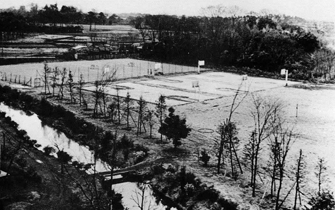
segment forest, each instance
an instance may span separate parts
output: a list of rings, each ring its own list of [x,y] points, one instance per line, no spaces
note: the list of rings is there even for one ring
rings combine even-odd
[[[146,57],[154,57],[163,61],[187,64],[194,64],[195,57],[198,60],[205,60],[208,66],[218,67],[227,66],[246,67],[260,69],[269,72],[278,72],[283,68],[293,70],[300,79],[306,79],[309,75],[309,70],[314,68],[314,61],[312,55],[320,49],[322,45],[316,36],[295,25],[290,25],[280,19],[280,17],[270,15],[266,16],[220,17],[221,16],[205,17],[178,17],[162,15],[148,15],[141,17],[137,17],[133,22],[135,26],[140,32],[143,38],[148,36],[160,41],[153,46],[151,51],[147,50],[143,56]]]

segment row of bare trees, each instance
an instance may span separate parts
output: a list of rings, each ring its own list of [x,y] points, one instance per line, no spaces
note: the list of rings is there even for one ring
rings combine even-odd
[[[94,83],[93,97],[84,97],[83,90],[84,82],[83,75],[79,75],[78,81],[74,83],[73,74],[65,68],[61,71],[58,67],[50,68],[46,62],[41,76],[44,87],[44,91],[45,95],[50,95],[64,101],[66,95],[70,104],[78,103],[89,111],[89,99],[93,107],[92,118],[101,118],[110,120],[114,125],[119,126],[125,123],[127,131],[131,129],[131,123],[136,129],[136,135],[149,132],[149,137],[152,138],[153,130],[156,124],[159,130],[161,143],[163,140],[163,134],[168,139],[172,139],[175,147],[181,145],[180,139],[188,137],[187,136],[191,130],[186,124],[186,120],[181,118],[175,114],[173,108],[168,109],[170,114],[166,115],[167,109],[166,99],[164,95],[160,95],[154,106],[150,104],[141,96],[138,100],[132,99],[129,93],[124,97],[120,97],[120,91],[123,88],[113,83],[117,80],[116,75],[117,69],[105,69]],[[112,96],[109,92],[111,88],[116,90],[116,94]],[[58,94],[55,93],[58,88]],[[52,88],[52,94],[50,88]]]
[[[219,175],[224,168],[224,174],[230,171],[231,176],[234,180],[238,179],[239,174],[243,174],[245,171],[250,174],[249,184],[252,190],[252,196],[255,197],[257,190],[260,186],[260,182],[264,184],[269,180],[269,193],[271,197],[275,198],[275,204],[274,209],[278,210],[282,208],[289,195],[294,191],[294,202],[293,209],[299,209],[302,205],[302,195],[308,198],[305,192],[303,192],[303,187],[306,182],[306,164],[305,157],[302,150],[300,150],[298,159],[293,165],[288,162],[289,153],[295,140],[298,136],[294,130],[294,125],[292,125],[285,119],[284,112],[285,105],[280,100],[268,97],[264,97],[241,90],[242,85],[241,83],[233,98],[227,118],[218,126],[217,133],[217,137],[214,144],[214,152],[217,158],[216,167]],[[251,107],[249,114],[253,120],[253,128],[247,141],[241,147],[238,135],[238,128],[236,124],[232,119],[236,110],[248,95],[251,95]],[[326,173],[325,160],[320,158],[316,170],[315,174],[318,180],[318,187],[317,194],[320,195],[324,192],[323,185],[326,180]],[[292,186],[288,191],[283,192],[284,186]],[[266,161],[267,166],[263,165]],[[242,148],[241,152],[238,151]]]

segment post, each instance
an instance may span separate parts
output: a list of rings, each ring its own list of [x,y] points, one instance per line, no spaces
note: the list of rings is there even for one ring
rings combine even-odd
[[[87,82],[90,82],[89,77],[90,68],[88,66],[88,77]]]
[[[131,78],[133,78],[133,69],[131,67]]]
[[[94,67],[94,69],[98,70],[97,71],[97,76],[96,81],[99,81],[99,69],[98,69]]]
[[[200,74],[200,66],[204,66],[205,65],[205,61],[203,60],[199,60],[198,63],[198,74]]]
[[[162,72],[163,75],[164,73],[163,62],[162,64],[161,62],[161,67],[160,65]]]
[[[285,70],[285,74],[286,86],[288,86],[288,70]]]
[[[298,117],[298,103],[296,106],[296,117]]]

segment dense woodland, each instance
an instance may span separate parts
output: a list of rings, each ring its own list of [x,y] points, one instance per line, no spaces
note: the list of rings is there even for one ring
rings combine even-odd
[[[141,32],[142,36],[150,36],[160,41],[149,56],[155,56],[163,60],[173,60],[182,61],[188,63],[194,62],[195,58],[202,60],[206,60],[208,64],[216,66],[242,66],[260,69],[273,72],[282,68],[295,69],[302,71],[306,71],[312,67],[312,62],[310,55],[320,48],[319,42],[314,35],[298,27],[279,22],[275,17],[268,16],[260,17],[251,16],[237,17],[189,17],[155,16],[148,15],[143,17],[139,17],[135,19],[135,25]]]

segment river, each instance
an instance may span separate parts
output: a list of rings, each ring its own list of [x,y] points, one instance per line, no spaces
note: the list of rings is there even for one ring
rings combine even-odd
[[[88,147],[81,145],[74,141],[66,137],[64,133],[58,131],[50,126],[44,125],[36,114],[28,115],[23,111],[21,110],[14,109],[0,102],[0,111],[4,112],[14,121],[18,124],[18,130],[25,130],[30,138],[35,140],[42,146],[37,149],[42,151],[45,146],[51,146],[58,150],[63,150],[73,157],[71,161],[77,161],[85,164],[94,163],[94,153],[88,149]],[[139,209],[138,205],[142,205],[142,198],[144,198],[143,209],[150,209],[163,210],[167,208],[161,202],[157,203],[155,202],[156,198],[153,196],[153,192],[148,184],[139,184],[145,187],[144,196],[142,197],[142,191],[140,189],[137,183],[131,182],[125,182],[113,185],[113,189],[117,192],[122,194],[124,206],[130,210],[134,210]],[[108,171],[108,165],[102,161],[98,159],[96,168],[97,172]],[[57,153],[53,153],[54,156],[57,157]]]

